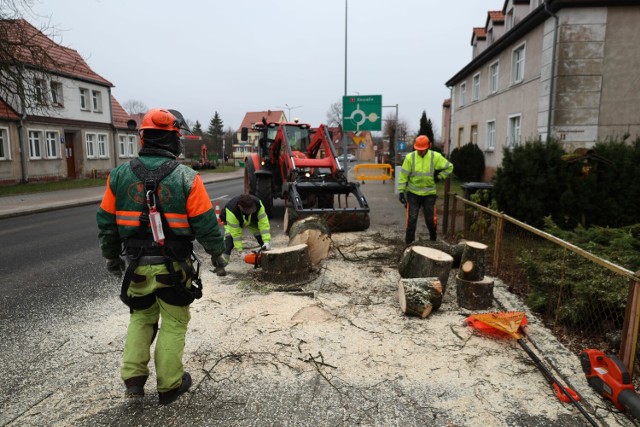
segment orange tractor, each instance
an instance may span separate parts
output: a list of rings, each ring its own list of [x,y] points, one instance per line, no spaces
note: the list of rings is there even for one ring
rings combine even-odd
[[[284,227],[285,231],[298,219],[313,215],[322,217],[332,231],[361,231],[370,227],[369,206],[357,183],[349,182],[346,173],[336,159],[336,154],[327,127],[322,125],[312,130],[309,125],[296,122],[267,122],[263,119],[262,123],[256,123],[252,129],[259,132],[258,151],[249,154],[245,160],[245,193],[254,195],[261,199],[269,216],[272,216],[274,198],[282,198],[285,202]],[[242,128],[242,140],[247,141],[248,128]]]

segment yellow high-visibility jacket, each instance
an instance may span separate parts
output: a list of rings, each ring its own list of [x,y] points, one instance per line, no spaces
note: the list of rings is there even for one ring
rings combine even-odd
[[[438,172],[438,179],[444,180],[452,173],[454,166],[443,155],[438,152],[429,149],[424,156],[420,156],[417,151],[412,152],[407,155],[402,165],[398,181],[398,191],[401,193],[408,191],[417,195],[423,196],[436,194],[435,174]]]

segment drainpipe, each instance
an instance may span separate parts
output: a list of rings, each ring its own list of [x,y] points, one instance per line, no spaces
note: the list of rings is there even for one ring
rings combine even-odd
[[[448,123],[448,133],[447,137],[448,141],[447,152],[447,158],[450,158],[451,150],[451,140],[452,128],[453,106],[453,86],[451,86],[450,89],[450,99]]]
[[[18,127],[18,137],[20,158],[21,170],[21,183],[28,183],[28,179],[27,166],[26,156],[24,146],[23,121],[26,116],[23,112],[20,116]]]
[[[544,9],[550,16],[554,18],[554,30],[552,52],[551,71],[548,104],[547,140],[547,143],[550,139],[551,133],[552,111],[555,86],[556,61],[556,57],[558,34],[559,20],[558,16],[550,11],[548,7],[549,0],[544,0]]]
[[[114,121],[113,117],[112,102],[111,89],[109,86],[108,91],[108,101],[110,121],[112,128],[112,146],[113,166],[114,169],[117,165],[117,157],[118,153],[117,148],[117,130]]]

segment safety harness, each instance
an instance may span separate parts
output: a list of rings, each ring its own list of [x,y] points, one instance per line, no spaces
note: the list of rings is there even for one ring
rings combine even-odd
[[[124,253],[129,261],[122,283],[120,298],[132,310],[139,310],[151,307],[156,300],[156,296],[171,305],[185,306],[202,297],[202,285],[200,277],[200,262],[193,250],[193,243],[190,237],[176,236],[171,229],[157,201],[159,183],[179,165],[176,160],[167,161],[155,170],[148,170],[137,157],[129,163],[133,172],[144,184],[146,201],[139,219],[139,226],[137,234],[126,239],[124,243]],[[156,275],[156,281],[170,286],[164,288],[160,288],[151,294],[139,297],[129,297],[127,293],[131,282],[145,280],[134,272],[138,266],[164,264],[170,274]],[[150,215],[160,215],[162,225],[161,230],[165,236],[164,241],[157,242],[150,230]],[[174,269],[174,262],[178,263],[184,273],[184,277]],[[186,286],[191,279],[191,287]]]

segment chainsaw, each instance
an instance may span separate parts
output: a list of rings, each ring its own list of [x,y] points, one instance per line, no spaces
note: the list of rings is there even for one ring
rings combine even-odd
[[[602,351],[594,349],[589,349],[581,351],[580,358],[582,368],[587,378],[588,383],[594,390],[613,403],[617,409],[623,412],[628,410],[635,418],[640,419],[640,396],[636,393],[629,373],[620,359],[613,355],[607,356]]]
[[[250,264],[254,266],[254,270],[261,266],[262,252],[262,247],[257,250],[254,250],[247,254],[244,258],[244,262],[248,264]]]

